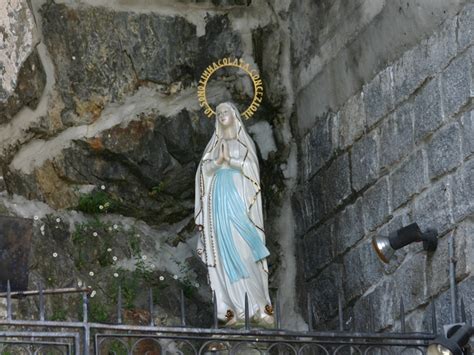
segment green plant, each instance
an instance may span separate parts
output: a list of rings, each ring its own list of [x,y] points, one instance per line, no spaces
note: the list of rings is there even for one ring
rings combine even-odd
[[[95,298],[91,298],[89,301],[89,320],[92,322],[106,323],[109,318],[109,314],[106,305],[101,303]]]
[[[51,317],[50,318],[51,321],[65,321],[67,318],[67,311],[61,306],[58,305],[60,304],[56,304],[54,307],[53,313]]]
[[[110,231],[112,228],[110,223],[104,223],[97,217],[89,221],[75,224],[75,229],[72,235],[72,240],[75,247],[74,254],[74,260],[76,267],[80,270],[91,264],[98,264],[102,267],[105,267],[113,264],[113,263],[110,253],[106,250],[112,247],[114,237]]]
[[[115,211],[119,208],[119,203],[114,199],[109,196],[106,192],[102,191],[96,191],[86,194],[81,194],[76,208],[78,210],[86,213],[93,214]]]

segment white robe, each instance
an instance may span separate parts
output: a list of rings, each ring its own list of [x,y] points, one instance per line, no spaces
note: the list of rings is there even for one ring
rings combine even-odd
[[[249,274],[249,278],[244,278],[232,283],[225,271],[219,254],[218,245],[212,223],[212,181],[217,169],[228,168],[228,166],[219,166],[214,162],[218,155],[217,143],[220,137],[219,124],[216,119],[216,131],[210,141],[204,153],[196,174],[196,198],[195,221],[201,230],[201,234],[196,251],[208,268],[210,285],[216,296],[218,319],[225,320],[228,309],[232,311],[239,321],[244,318],[245,304],[245,293],[248,297],[249,311],[250,317],[259,318],[265,316],[265,306],[271,305],[268,289],[268,272],[266,259],[256,262],[248,245],[233,226],[232,229],[232,237],[237,250]],[[258,162],[253,141],[246,133],[239,116],[235,121],[237,138],[228,141],[229,153],[231,159],[230,166],[241,173],[232,175],[238,193],[242,197],[247,210],[247,215],[256,228],[260,237],[265,241],[260,191]]]

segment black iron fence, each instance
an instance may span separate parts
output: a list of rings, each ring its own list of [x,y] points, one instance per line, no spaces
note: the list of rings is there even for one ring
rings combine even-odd
[[[41,285],[35,290],[12,292],[8,280],[6,292],[0,294],[0,298],[6,298],[6,317],[0,320],[0,355],[40,354],[45,355],[68,354],[146,355],[169,354],[288,354],[317,355],[342,354],[378,355],[425,354],[429,343],[435,339],[438,327],[435,302],[426,308],[431,324],[426,332],[406,332],[405,313],[403,298],[399,300],[400,332],[375,332],[374,313],[370,307],[368,317],[368,332],[347,331],[344,326],[342,299],[338,299],[338,331],[315,331],[312,324],[313,310],[308,296],[307,314],[308,328],[304,331],[282,330],[279,301],[275,301],[275,329],[261,329],[253,328],[249,318],[247,298],[245,306],[245,321],[241,329],[218,328],[216,302],[213,308],[213,324],[211,328],[198,328],[187,325],[184,293],[181,291],[180,313],[180,324],[176,326],[156,326],[153,319],[154,307],[152,289],[149,290],[148,305],[150,317],[147,325],[134,325],[122,324],[122,290],[118,288],[116,310],[117,314],[116,323],[112,324],[89,322],[89,298],[92,290],[88,288],[70,288],[43,290]],[[82,321],[57,321],[45,319],[45,296],[49,295],[76,293],[82,294]],[[458,300],[456,289],[454,249],[452,239],[449,243],[450,314],[452,322],[472,323],[471,315],[466,310],[463,299]],[[31,297],[38,297],[38,319],[14,319],[12,309],[12,298]]]
[[[186,325],[186,318],[183,293],[181,296],[181,325],[171,327],[155,326],[152,316],[148,325],[132,325],[122,324],[122,304],[120,287],[118,291],[116,324],[93,323],[88,321],[88,298],[91,290],[87,288],[42,290],[41,286],[36,290],[21,292],[11,292],[9,281],[6,293],[1,293],[0,297],[6,297],[6,319],[0,319],[0,354],[6,355],[15,354],[114,354],[118,355],[139,354],[155,355],[160,354],[300,354],[308,355],[331,354],[425,354],[429,342],[434,339],[437,327],[436,313],[434,305],[430,308],[432,322],[430,331],[422,333],[405,333],[403,301],[400,302],[401,333],[351,332],[342,330],[344,322],[341,308],[339,314],[339,331],[331,332],[314,331],[310,320],[307,331],[294,331],[281,328],[281,321],[278,300],[275,305],[275,329],[255,329],[250,322],[247,309],[245,313],[245,323],[242,329],[218,328],[215,306],[213,328],[197,328]],[[44,299],[45,295],[70,293],[77,292],[82,294],[82,321],[54,321],[45,319]],[[39,319],[14,319],[12,311],[12,297],[35,296],[39,298]],[[153,314],[153,296],[150,289],[149,298],[149,312]],[[312,308],[308,302],[308,320],[312,319]]]

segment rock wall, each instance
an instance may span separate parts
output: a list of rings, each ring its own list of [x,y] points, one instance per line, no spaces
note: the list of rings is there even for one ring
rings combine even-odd
[[[259,149],[268,245],[272,253],[269,261],[272,298],[276,297],[281,284],[285,285],[280,299],[290,310],[294,308],[294,283],[295,263],[292,248],[292,230],[281,230],[280,225],[291,226],[291,214],[285,212],[290,204],[289,186],[295,182],[296,146],[291,135],[290,120],[293,110],[288,70],[289,57],[288,30],[279,26],[284,14],[277,15],[272,4],[261,1],[141,1],[7,0],[8,9],[0,13],[0,35],[9,40],[0,50],[0,66],[3,72],[0,93],[0,162],[2,169],[0,184],[0,210],[2,214],[35,219],[30,267],[30,287],[35,289],[38,281],[49,287],[91,286],[96,293],[91,305],[92,319],[103,321],[114,314],[112,305],[116,297],[116,287],[120,281],[128,293],[127,310],[146,309],[147,287],[153,287],[157,309],[156,320],[157,324],[173,324],[179,314],[176,296],[184,288],[190,324],[210,325],[210,296],[205,270],[194,253],[197,235],[193,221],[195,171],[203,150],[214,128],[214,123],[204,116],[197,99],[197,83],[203,70],[214,61],[228,56],[240,57],[259,71],[264,80],[265,99],[257,114],[246,123]],[[230,69],[221,71],[209,81],[208,98],[212,105],[231,98],[243,110],[251,101],[253,93],[245,73]],[[66,298],[47,305],[53,319],[74,318],[76,310],[65,306]],[[33,301],[22,301],[14,309],[25,314],[33,312]],[[286,322],[294,324],[302,322],[291,310]]]
[[[448,241],[453,238],[455,247],[457,288],[470,312],[474,315],[474,241],[473,78],[474,6],[460,2],[372,2],[356,1],[345,5],[337,1],[303,2],[293,9],[292,37],[300,40],[292,42],[297,119],[295,124],[299,142],[300,181],[292,200],[296,221],[300,281],[308,290],[318,328],[335,329],[340,294],[347,329],[369,330],[369,311],[374,312],[374,330],[400,330],[400,299],[403,298],[408,330],[431,330],[428,303],[435,300],[440,326],[454,321],[450,316]],[[385,266],[377,257],[370,244],[373,235],[384,235],[412,222],[417,222],[423,230],[435,227],[440,233],[438,249],[433,253],[425,253],[417,242],[397,252],[395,258]],[[300,305],[306,305],[306,297],[301,296]],[[316,16],[303,17],[302,13]]]

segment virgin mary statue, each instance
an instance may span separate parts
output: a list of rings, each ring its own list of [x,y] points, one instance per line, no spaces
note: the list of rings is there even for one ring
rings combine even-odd
[[[195,221],[201,233],[196,251],[207,267],[211,289],[215,292],[218,318],[230,326],[243,321],[245,316],[245,295],[248,295],[249,315],[253,321],[263,326],[273,325],[272,309],[268,289],[268,271],[266,259],[270,254],[265,245],[260,187],[259,168],[255,145],[246,131],[237,108],[232,103],[226,102],[217,106],[216,113],[215,131],[206,147],[196,173]]]

